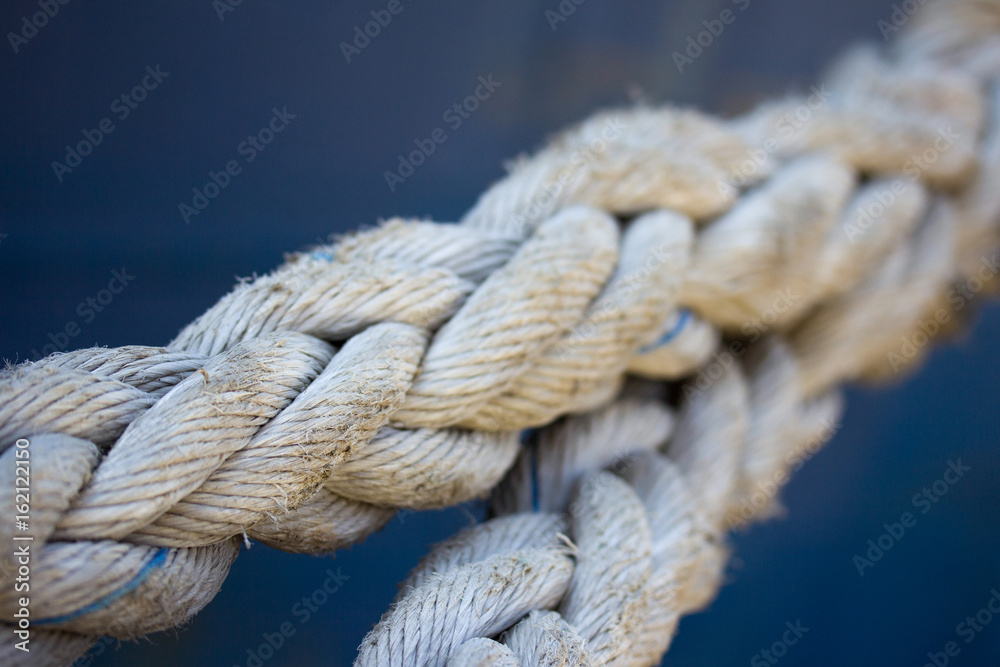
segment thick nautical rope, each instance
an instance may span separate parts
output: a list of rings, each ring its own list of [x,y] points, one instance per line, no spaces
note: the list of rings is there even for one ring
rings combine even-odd
[[[724,531],[772,510],[779,485],[836,428],[839,382],[892,375],[927,349],[900,349],[900,341],[949,310],[955,283],[986,285],[1000,236],[1000,58],[1000,1],[954,0],[926,7],[892,53],[855,49],[811,96],[788,98],[725,123],[684,110],[639,108],[600,114],[558,137],[483,195],[459,225],[396,220],[291,258],[270,275],[242,283],[166,346],[76,350],[10,369],[0,380],[0,482],[0,503],[14,505],[16,440],[29,439],[32,459],[32,665],[75,658],[99,634],[128,638],[176,626],[201,609],[218,591],[242,541],[251,538],[290,552],[327,553],[362,539],[401,509],[444,507],[494,491],[494,519],[437,548],[415,571],[397,602],[361,647],[360,664],[652,664],[666,649],[679,616],[712,598],[725,557]],[[0,607],[7,622],[15,617],[17,563],[0,559]],[[12,649],[16,625],[3,625],[4,664],[21,664],[25,655]],[[2,524],[0,539],[12,540],[13,525]],[[545,426],[520,446],[522,431]]]

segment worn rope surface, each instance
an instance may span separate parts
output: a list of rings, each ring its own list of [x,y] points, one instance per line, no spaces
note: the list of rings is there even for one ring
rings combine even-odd
[[[78,350],[8,370],[0,381],[0,502],[14,505],[15,440],[30,438],[33,461],[32,654],[14,651],[13,626],[3,625],[3,664],[63,664],[101,635],[130,638],[182,624],[212,599],[246,538],[293,552],[330,553],[383,527],[397,508],[439,508],[492,492],[495,518],[440,545],[412,574],[397,601],[361,646],[358,665],[649,665],[666,651],[680,615],[702,607],[718,590],[727,530],[773,511],[779,486],[836,430],[842,381],[889,376],[925,353],[900,351],[900,340],[948,309],[952,285],[975,278],[989,286],[1000,240],[1000,1],[941,0],[923,9],[892,53],[863,48],[847,54],[813,95],[776,101],[729,122],[671,108],[639,108],[600,114],[561,135],[485,193],[459,225],[397,220],[296,256],[267,276],[242,283],[166,346]],[[9,621],[17,607],[15,562],[0,559],[0,612]],[[544,426],[520,446],[520,432]]]

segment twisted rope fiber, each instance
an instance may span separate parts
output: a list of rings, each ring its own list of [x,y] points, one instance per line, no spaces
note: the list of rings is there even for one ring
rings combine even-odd
[[[252,538],[288,551],[321,554],[352,544],[384,525],[396,508],[439,508],[492,492],[495,518],[450,540],[425,558],[361,648],[358,664],[444,665],[654,664],[667,648],[680,615],[705,606],[718,588],[726,530],[776,511],[776,487],[836,429],[839,382],[888,376],[926,351],[900,359],[898,342],[947,305],[950,287],[978,276],[982,288],[997,244],[1000,213],[1000,2],[952,0],[926,6],[892,53],[862,47],[848,54],[828,76],[826,102],[795,97],[766,104],[742,118],[720,122],[686,110],[641,108],[600,114],[558,137],[487,192],[458,225],[398,220],[296,256],[269,275],[242,283],[166,346],[79,350],[10,369],[0,380],[0,493],[13,505],[14,440],[29,437],[33,460],[32,665],[72,661],[100,634],[128,638],[179,625],[217,593],[243,540]],[[0,560],[0,608],[9,620],[17,607],[12,560]],[[6,624],[1,651],[5,664],[27,664]],[[789,133],[788,120],[805,107],[811,113]],[[543,427],[521,448],[519,431]],[[0,538],[11,539],[13,526],[1,525]]]

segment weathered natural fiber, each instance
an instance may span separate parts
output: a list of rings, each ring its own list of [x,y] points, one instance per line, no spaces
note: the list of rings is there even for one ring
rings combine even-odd
[[[439,427],[462,423],[489,405],[489,401],[529,368],[529,364],[584,316],[584,311],[610,276],[618,257],[616,224],[610,217],[593,209],[578,207],[566,209],[541,225],[503,267],[490,276],[466,301],[452,319],[442,326],[425,354],[419,374],[402,407],[394,414],[394,422],[409,427]],[[508,430],[512,428],[487,410],[486,424],[473,424],[492,430]]]
[[[716,593],[727,556],[726,531],[777,511],[781,485],[836,429],[842,405],[836,386],[855,379],[890,377],[926,352],[902,355],[899,341],[950,307],[948,292],[956,281],[995,275],[1000,229],[1000,0],[938,0],[922,11],[892,51],[858,48],[842,59],[812,96],[781,99],[728,122],[673,108],[639,108],[601,113],[562,134],[486,192],[459,225],[399,219],[297,255],[269,275],[241,283],[166,346],[76,350],[10,369],[0,376],[0,501],[14,503],[15,440],[27,438],[32,451],[32,654],[11,649],[11,626],[3,624],[3,664],[65,664],[98,635],[130,638],[182,624],[212,599],[246,539],[294,552],[327,553],[365,538],[401,508],[436,508],[491,494],[493,518],[446,541],[425,557],[359,650],[360,665],[649,665],[661,660],[682,615],[703,607]],[[8,620],[16,607],[13,561],[0,559],[0,609]]]

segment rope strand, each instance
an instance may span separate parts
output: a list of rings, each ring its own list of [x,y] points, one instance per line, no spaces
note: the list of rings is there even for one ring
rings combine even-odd
[[[845,381],[890,376],[923,354],[900,355],[898,342],[943,308],[953,282],[975,275],[1000,245],[1000,1],[940,0],[924,10],[890,53],[863,47],[847,54],[813,95],[774,101],[730,122],[671,108],[606,111],[567,131],[487,191],[458,225],[398,219],[291,258],[271,274],[240,284],[163,348],[137,346],[80,350],[7,370],[0,377],[0,481],[13,473],[14,441],[28,437],[41,464],[33,467],[33,613],[45,627],[34,638],[33,664],[63,664],[101,633],[128,639],[183,623],[213,598],[247,537],[293,552],[326,553],[358,541],[387,522],[397,508],[443,507],[492,492],[494,518],[447,542],[424,560],[361,648],[358,665],[654,664],[667,648],[680,616],[705,605],[718,590],[727,530],[773,512],[787,475],[834,431],[842,407],[836,387]],[[0,612],[14,613],[13,564],[0,560]],[[5,664],[25,664],[6,640],[0,652]]]

